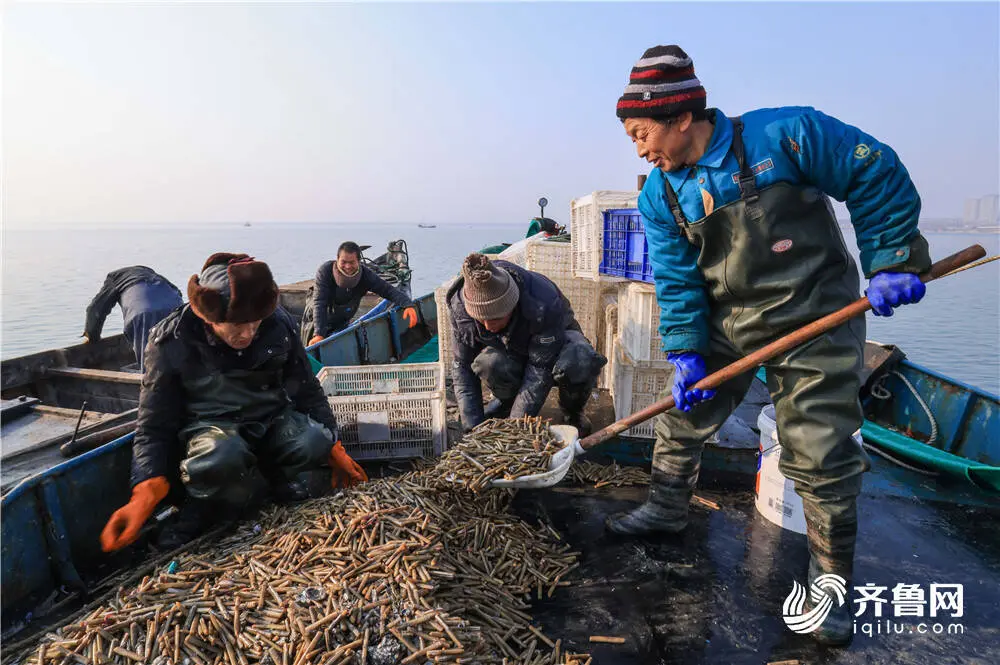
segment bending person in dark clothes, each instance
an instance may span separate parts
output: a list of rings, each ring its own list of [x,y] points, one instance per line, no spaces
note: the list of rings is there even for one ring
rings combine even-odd
[[[133,348],[140,370],[144,369],[143,355],[149,333],[155,325],[183,303],[181,291],[166,278],[146,266],[129,266],[108,273],[101,289],[88,305],[83,336],[88,343],[100,340],[106,319],[116,304],[121,307],[124,321],[124,335]]]
[[[309,498],[309,491],[297,477],[303,472],[324,467],[332,468],[334,487],[368,480],[362,468],[348,456],[340,442],[336,418],[311,367],[290,315],[277,305],[279,292],[268,266],[244,254],[212,254],[199,275],[193,275],[188,284],[189,304],[175,311],[153,330],[147,350],[148,367],[141,384],[137,429],[133,443],[131,501],[112,515],[100,537],[103,551],[114,551],[137,540],[143,525],[172,488],[184,488],[186,496],[176,520],[161,532],[158,546],[171,549],[192,539],[215,521],[237,516],[269,489],[276,500],[286,502]]]
[[[554,283],[546,277],[505,261],[492,261],[479,253],[469,255],[463,264],[461,276],[448,292],[446,299],[451,315],[454,347],[451,372],[463,428],[469,430],[489,418],[537,416],[552,387],[558,385],[563,422],[578,428],[584,434],[589,433],[590,424],[583,411],[606,361],[583,335],[569,302]],[[481,380],[486,382],[494,396],[492,403],[483,408]]]
[[[416,309],[411,299],[401,290],[392,286],[369,268],[361,264],[361,249],[356,243],[348,241],[340,244],[336,260],[325,261],[316,272],[313,298],[302,320],[302,340],[308,346],[315,344],[332,334],[346,328],[358,311],[362,298],[368,293],[372,292],[391,302],[398,308],[403,308],[403,317],[412,329],[418,322]]]

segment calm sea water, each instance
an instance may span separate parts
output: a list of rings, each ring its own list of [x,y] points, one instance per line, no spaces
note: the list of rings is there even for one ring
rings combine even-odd
[[[401,238],[407,240],[413,272],[412,289],[414,295],[427,293],[456,272],[465,255],[482,247],[523,237],[524,223],[511,225],[452,225],[420,230],[415,224],[397,225],[294,224],[216,225],[186,225],[133,229],[111,228],[75,228],[32,230],[5,229],[3,233],[2,331],[0,357],[5,358],[77,343],[83,328],[85,308],[110,270],[127,265],[145,264],[164,274],[182,289],[208,256],[215,251],[245,251],[269,263],[279,284],[311,278],[319,264],[333,256],[339,243],[347,239],[372,246],[369,256],[381,254],[390,240]],[[1000,261],[932,284],[922,304],[901,308],[889,320],[868,315],[868,338],[901,346],[911,360],[992,392],[1000,394]],[[939,258],[975,243],[982,244],[991,255],[1000,252],[1000,235],[928,234],[934,258]],[[104,334],[120,333],[122,321],[117,309],[108,318]],[[848,233],[848,247],[854,247],[854,238]]]

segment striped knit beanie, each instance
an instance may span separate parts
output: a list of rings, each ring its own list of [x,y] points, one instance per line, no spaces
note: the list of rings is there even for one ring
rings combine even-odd
[[[706,92],[694,72],[692,60],[678,45],[655,46],[647,50],[631,71],[629,82],[617,104],[617,115],[620,119],[645,117],[652,118],[676,115],[686,111],[704,110],[706,106]]]

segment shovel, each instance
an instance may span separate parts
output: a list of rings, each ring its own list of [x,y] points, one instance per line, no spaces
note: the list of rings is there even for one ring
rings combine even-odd
[[[529,489],[549,487],[558,483],[566,476],[576,456],[580,455],[626,430],[674,407],[675,403],[671,395],[633,414],[615,422],[581,440],[576,429],[570,426],[560,425],[549,427],[554,436],[566,445],[552,457],[548,471],[511,480],[495,480],[490,484],[494,487]],[[853,318],[863,314],[873,307],[867,297],[863,297],[853,303],[780,338],[747,356],[702,379],[692,388],[703,389],[714,389],[727,381],[759,366],[765,362],[823,334]],[[986,250],[981,245],[974,245],[933,264],[920,278],[925,283],[965,269],[986,255]]]

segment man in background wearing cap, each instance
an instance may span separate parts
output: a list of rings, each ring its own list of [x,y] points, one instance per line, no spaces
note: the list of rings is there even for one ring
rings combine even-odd
[[[183,303],[180,290],[166,278],[145,266],[128,266],[108,273],[100,291],[93,298],[86,311],[85,328],[83,335],[88,343],[100,340],[106,318],[116,304],[120,305],[124,321],[123,332],[128,342],[132,345],[140,372],[144,369],[143,351],[146,345],[149,333],[155,325]]]
[[[341,244],[338,250],[336,260],[325,261],[317,271],[314,283],[314,295],[302,323],[302,338],[310,346],[345,328],[357,313],[362,299],[367,293],[372,292],[403,309],[402,315],[411,329],[418,324],[416,308],[410,298],[401,290],[391,285],[367,266],[361,264],[361,249],[356,243],[349,241]]]
[[[565,230],[563,226],[558,225],[556,221],[549,218],[541,217],[536,217],[531,220],[527,233],[525,237],[528,238],[543,232],[548,236],[560,235]]]
[[[617,114],[641,156],[654,166],[639,197],[661,313],[660,333],[673,370],[673,393],[678,407],[659,417],[649,500],[637,510],[608,519],[609,530],[622,534],[678,532],[687,524],[688,502],[697,479],[704,441],[721,426],[747,390],[753,376],[751,371],[711,392],[691,388],[706,375],[792,331],[859,298],[857,267],[847,250],[827,196],[846,202],[855,228],[868,295],[876,315],[889,316],[896,305],[920,301],[925,288],[916,275],[930,267],[929,247],[917,228],[921,199],[893,149],[858,129],[809,107],[764,108],[733,119],[706,105],[706,95],[687,54],[676,45],[649,48],[631,71],[630,81],[617,105]],[[851,437],[864,420],[858,397],[866,322],[859,318],[767,363],[767,377],[783,448],[781,471],[794,481],[805,506],[810,554],[809,580],[828,572],[844,577],[850,589],[857,526],[856,499],[870,461]],[[821,643],[842,644],[851,641],[850,603],[836,604],[815,636]]]
[[[537,416],[554,384],[559,387],[559,402],[564,422],[588,434],[591,425],[583,412],[606,359],[596,352],[582,333],[569,302],[548,278],[505,261],[491,261],[484,254],[470,254],[463,263],[461,275],[445,297],[451,314],[454,345],[452,368],[453,385],[464,430],[469,430],[489,418]],[[484,411],[481,380],[485,382],[495,397]]]
[[[171,314],[154,329],[146,350],[147,368],[142,381],[136,434],[133,445],[131,502],[114,513],[101,535],[102,549],[111,552],[134,542],[158,503],[182,484],[187,496],[176,521],[161,533],[158,545],[168,549],[191,539],[214,519],[239,513],[269,485],[278,501],[293,501],[308,498],[308,491],[295,480],[298,473],[328,465],[334,472],[334,486],[368,480],[363,470],[343,451],[334,415],[312,370],[290,315],[277,305],[279,292],[268,265],[243,254],[216,253],[207,260],[200,275],[193,275],[188,284],[189,304]]]

